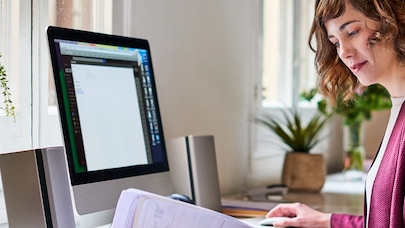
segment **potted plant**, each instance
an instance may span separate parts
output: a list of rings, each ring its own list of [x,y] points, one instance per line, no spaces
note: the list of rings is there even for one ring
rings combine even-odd
[[[4,102],[4,109],[6,113],[7,116],[12,116],[15,120],[15,108],[13,105],[11,98],[10,87],[9,89],[6,71],[3,65],[0,62],[0,86],[1,94],[3,95],[4,99],[3,104]],[[0,56],[1,58],[1,53]]]
[[[256,118],[256,122],[272,132],[281,140],[286,148],[286,151],[282,174],[282,182],[291,190],[314,191],[319,191],[322,189],[326,176],[326,164],[323,154],[311,154],[311,150],[323,139],[320,133],[329,120],[328,116],[321,113],[317,112],[304,124],[302,117],[296,109],[283,110],[281,118],[280,118],[268,113],[266,113]]]
[[[375,84],[368,87],[363,91],[358,91],[352,100],[345,101],[342,96],[338,96],[337,103],[334,107],[328,105],[324,98],[318,101],[318,110],[326,115],[330,116],[336,114],[342,116],[344,119],[344,126],[348,127],[349,137],[349,143],[345,158],[344,167],[344,171],[358,171],[363,172],[363,162],[365,155],[364,148],[361,143],[361,131],[364,121],[372,119],[372,111],[388,109],[391,107],[391,102],[390,95],[383,86]],[[302,97],[306,100],[311,101],[317,94],[317,89],[313,89],[306,92],[302,93]],[[355,175],[356,172],[350,172]]]

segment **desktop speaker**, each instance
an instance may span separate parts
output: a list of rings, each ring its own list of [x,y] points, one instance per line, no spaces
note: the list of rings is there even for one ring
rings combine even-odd
[[[69,185],[70,186],[67,172],[65,155],[63,147],[56,147],[52,148],[38,149],[5,154],[0,154],[0,167],[9,228],[10,227],[41,227],[68,228],[75,227],[75,223]]]
[[[214,140],[214,136],[186,136],[167,141],[167,150],[169,162],[170,174],[171,172],[173,186],[175,193],[183,194],[191,198],[197,205],[217,211],[222,211],[221,200],[216,159]]]

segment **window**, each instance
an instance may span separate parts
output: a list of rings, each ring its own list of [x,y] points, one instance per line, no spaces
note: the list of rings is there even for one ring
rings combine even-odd
[[[86,1],[76,0],[50,0],[42,1],[0,0],[0,51],[2,55],[0,62],[6,69],[11,90],[13,103],[16,108],[17,117],[15,122],[0,111],[0,129],[8,129],[0,131],[1,142],[0,147],[0,152],[17,151],[33,148],[62,145],[61,131],[56,106],[56,98],[45,30],[48,25],[52,25],[108,33],[112,32],[113,0],[90,0]],[[119,4],[128,5],[128,1],[124,1]],[[0,97],[0,109],[2,105],[3,97]]]
[[[299,93],[306,89],[314,87],[315,83],[315,73],[313,61],[314,55],[308,46],[307,41],[313,12],[314,0],[268,0],[263,2],[263,47],[262,84],[262,107],[286,106],[289,107],[298,103]]]
[[[299,102],[299,94],[305,90],[314,87],[316,82],[316,77],[314,66],[314,55],[308,46],[308,36],[313,15],[314,0],[262,0],[262,44],[261,55],[262,59],[261,74],[257,73],[256,91],[261,91],[254,94],[254,103],[251,118],[255,118],[259,113],[266,112],[270,112],[275,115],[282,115],[281,109],[295,107],[299,107],[301,115],[312,115],[316,108],[315,103]],[[284,161],[285,151],[281,141],[271,132],[253,121],[250,121],[250,141],[250,168],[248,176],[248,183],[276,183],[280,181],[278,175],[282,169],[282,165]],[[260,97],[255,94],[261,94]]]
[[[7,117],[2,113],[0,113],[0,151],[7,151],[20,150],[32,147],[31,138],[32,131],[31,124],[31,112],[32,108],[31,89],[32,78],[30,77],[32,68],[31,55],[31,30],[30,26],[22,26],[31,24],[31,1],[14,1],[0,0],[0,52],[2,56],[0,59],[1,64],[5,67],[9,83],[8,84],[11,90],[13,103],[16,109],[17,120],[15,123],[13,118]],[[0,101],[3,106],[3,99],[1,96]]]
[[[313,15],[314,0],[264,0],[262,7],[263,12],[262,29],[262,70],[258,84],[261,85],[261,96],[256,103],[255,109],[253,115],[256,115],[261,112],[271,112],[275,115],[281,115],[280,109],[295,107],[304,108],[301,114],[312,114],[315,109],[315,103],[299,102],[299,94],[308,89],[315,87],[316,79],[316,75],[314,65],[314,54],[310,49],[308,45],[308,37]],[[262,127],[253,122],[251,127],[252,131],[251,156],[254,167],[261,167],[257,163],[265,157],[273,159],[283,159],[284,151],[272,134]]]

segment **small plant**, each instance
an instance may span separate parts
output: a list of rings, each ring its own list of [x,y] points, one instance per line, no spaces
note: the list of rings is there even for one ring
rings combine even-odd
[[[363,147],[361,144],[361,128],[365,120],[370,120],[372,117],[372,112],[391,108],[391,100],[390,95],[386,89],[380,85],[376,84],[367,87],[366,90],[357,92],[352,100],[343,100],[342,95],[338,96],[337,102],[336,106],[329,106],[324,98],[318,101],[318,109],[320,112],[331,116],[336,114],[342,116],[344,120],[344,125],[348,127],[349,131],[349,147],[347,152],[344,170],[363,170],[363,161],[365,156]],[[302,93],[301,97],[310,102],[318,93],[317,89],[312,89]]]
[[[6,71],[3,65],[0,64],[0,86],[1,92],[4,98],[3,104],[4,102],[4,108],[7,116],[12,116],[15,120],[15,108],[13,105],[11,98],[10,87],[9,89]],[[0,56],[1,58],[1,53]]]
[[[348,126],[366,120],[370,120],[372,116],[372,111],[384,110],[391,108],[391,102],[390,95],[385,88],[380,85],[371,85],[365,89],[367,90],[356,93],[353,99],[347,101],[343,100],[341,95],[338,96],[337,105],[334,107],[328,106],[328,105],[325,99],[321,99],[318,103],[318,109],[319,111],[328,115],[338,114],[344,118],[344,124]],[[318,93],[317,89],[310,89],[312,90],[302,92],[301,96],[304,100],[311,101]]]
[[[329,118],[328,116],[318,112],[314,114],[305,126],[297,110],[293,109],[290,110],[284,110],[282,114],[282,118],[278,118],[268,113],[264,114],[260,117],[256,118],[256,122],[262,125],[268,129],[273,132],[279,137],[289,149],[291,153],[292,152],[310,153],[311,149],[317,145],[321,140],[320,133],[323,128],[326,124]]]

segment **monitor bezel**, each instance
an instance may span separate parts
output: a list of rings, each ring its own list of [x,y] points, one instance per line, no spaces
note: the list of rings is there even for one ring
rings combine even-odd
[[[63,133],[63,137],[71,183],[73,185],[78,185],[110,180],[142,175],[165,172],[169,171],[169,167],[163,130],[155,81],[149,42],[144,39],[120,36],[94,32],[85,31],[59,27],[49,26],[47,32],[51,59],[59,109],[59,115]],[[71,140],[69,136],[66,110],[63,105],[63,96],[61,89],[61,82],[59,77],[57,53],[55,40],[63,40],[101,44],[133,48],[146,49],[147,53],[151,76],[153,80],[151,82],[153,89],[152,91],[155,98],[157,121],[162,134],[160,135],[163,154],[163,162],[125,167],[83,172],[78,173],[74,169],[72,153]]]

